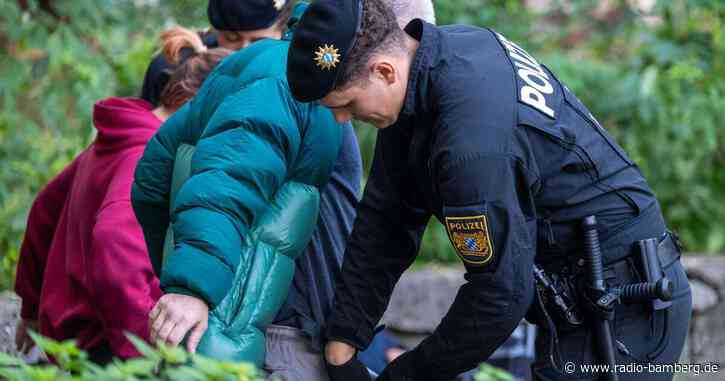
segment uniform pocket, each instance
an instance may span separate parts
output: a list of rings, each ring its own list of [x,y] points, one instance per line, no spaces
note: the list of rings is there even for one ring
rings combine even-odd
[[[687,332],[691,310],[691,293],[686,275],[680,261],[675,261],[674,264],[665,269],[665,273],[674,286],[672,305],[666,309],[654,311],[649,303],[638,303],[618,306],[615,315],[615,337],[625,345],[631,354],[623,357],[627,360],[663,362],[662,356],[667,356],[668,360],[676,361],[682,349]]]

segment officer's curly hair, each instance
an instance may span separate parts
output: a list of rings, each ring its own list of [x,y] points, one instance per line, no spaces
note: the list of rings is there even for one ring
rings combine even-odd
[[[344,64],[335,84],[335,89],[342,89],[358,81],[367,79],[366,70],[369,59],[376,53],[385,52],[405,48],[403,33],[398,24],[395,16],[387,1],[383,0],[362,0],[363,4],[362,24],[353,47],[345,59]]]

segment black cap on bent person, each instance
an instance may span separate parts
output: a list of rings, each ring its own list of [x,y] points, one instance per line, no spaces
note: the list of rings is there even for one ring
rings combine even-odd
[[[263,29],[270,27],[277,19],[287,0],[209,0],[207,12],[209,20],[213,27],[218,30],[233,31],[245,31]]]
[[[362,9],[362,0],[317,0],[312,3],[302,17],[293,37],[288,54],[287,76],[292,94],[298,101],[307,102],[322,98],[334,88],[336,80],[344,64],[347,56],[353,48],[357,34],[360,28]]]

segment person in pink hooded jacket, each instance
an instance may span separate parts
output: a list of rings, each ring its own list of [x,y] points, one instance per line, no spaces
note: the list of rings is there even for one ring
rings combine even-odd
[[[142,99],[113,97],[96,102],[93,114],[93,123],[97,133],[95,141],[41,191],[32,206],[18,264],[15,291],[22,298],[21,319],[18,323],[16,338],[17,349],[26,353],[33,346],[28,329],[57,340],[76,339],[79,346],[89,352],[90,358],[99,363],[109,362],[112,357],[128,358],[140,355],[124,335],[128,332],[148,340],[148,314],[162,294],[147,254],[143,234],[131,206],[130,191],[136,165],[148,141],[167,117],[193,96],[209,73],[230,51],[222,48],[206,49],[197,33],[175,26],[161,35],[167,60],[177,65],[163,91],[157,109]]]

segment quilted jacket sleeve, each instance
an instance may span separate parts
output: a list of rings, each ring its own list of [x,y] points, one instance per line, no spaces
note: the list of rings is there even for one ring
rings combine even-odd
[[[160,275],[163,252],[164,239],[169,223],[170,208],[169,206],[174,163],[176,152],[180,144],[180,131],[185,128],[189,112],[189,104],[187,103],[169,118],[160,128],[148,143],[144,152],[136,167],[131,193],[132,205],[137,219],[142,228],[150,260],[156,274]]]
[[[173,206],[172,221],[175,243],[174,253],[165,261],[160,284],[165,292],[191,294],[202,298],[213,308],[221,301],[229,289],[244,246],[246,233],[268,206],[275,193],[288,176],[288,171],[295,161],[301,142],[299,109],[301,105],[291,100],[286,83],[276,78],[269,78],[255,81],[224,100],[208,123],[197,145],[191,164],[191,175],[181,188]]]

